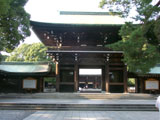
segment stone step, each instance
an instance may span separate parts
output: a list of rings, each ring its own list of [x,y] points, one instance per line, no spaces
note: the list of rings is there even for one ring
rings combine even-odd
[[[154,105],[150,104],[26,104],[10,103],[0,103],[0,109],[3,110],[75,110],[75,111],[77,110],[82,111],[80,110],[87,111],[157,111],[157,110]]]
[[[159,95],[147,94],[131,94],[115,93],[110,94],[100,93],[43,93],[27,94],[16,94],[12,93],[14,94],[0,94],[0,98],[19,98],[32,99],[36,98],[34,99],[150,99],[155,100],[158,96]]]

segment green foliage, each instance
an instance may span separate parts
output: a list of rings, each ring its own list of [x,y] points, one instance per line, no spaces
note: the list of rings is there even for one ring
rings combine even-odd
[[[122,16],[122,17],[126,17],[133,12],[133,11],[137,13],[136,16],[133,17],[134,19],[140,21],[144,21],[142,22],[150,20],[152,18],[156,17],[158,15],[160,8],[159,9],[160,1],[159,2],[158,0],[156,5],[152,5],[152,2],[155,0],[101,0],[100,5],[99,5],[102,9],[102,7],[107,6],[107,7],[111,13],[112,12],[113,12],[118,14]]]
[[[157,37],[158,43],[160,43],[160,18],[155,21],[155,22],[153,31],[156,37]],[[159,50],[160,52],[160,49]]]
[[[2,61],[2,54],[0,52],[0,61]]]
[[[41,43],[35,43],[31,44],[23,44],[19,47],[14,50],[13,51],[11,54],[11,56],[7,57],[6,61],[8,62],[11,61],[17,61],[30,62],[45,61],[51,61],[51,59],[47,57],[46,52],[47,48]]]
[[[54,86],[56,83],[56,78],[52,77],[45,77],[44,80],[45,82],[52,83]]]
[[[1,60],[0,61],[5,61],[6,58],[10,56],[4,55],[0,55],[1,57],[0,56]]]
[[[10,52],[16,47],[17,47],[20,42],[24,40],[24,38],[30,35],[29,26],[29,20],[30,16],[29,14],[25,12],[24,7],[25,3],[26,5],[27,0],[0,0],[0,51],[5,51]]]
[[[127,82],[128,86],[135,86],[135,79],[133,78],[129,78]]]
[[[10,4],[12,0],[0,0],[0,15],[2,15],[7,14],[9,9],[10,9]]]
[[[55,72],[55,63],[51,62],[53,64],[49,64],[51,65],[51,72]],[[51,60],[50,59],[50,61],[51,61]]]
[[[142,1],[136,0],[102,0],[101,5],[101,7],[107,4],[111,11],[117,12],[123,17],[128,17],[131,12],[132,8],[136,9],[137,15],[132,18],[135,20],[140,22],[139,26],[138,24],[136,25],[130,22],[127,22],[124,24],[119,32],[122,38],[122,40],[118,42],[107,46],[115,50],[120,50],[124,51],[124,57],[123,61],[128,64],[129,70],[129,71],[134,72],[136,72],[145,73],[150,71],[150,68],[154,67],[158,62],[159,64],[160,54],[160,17],[158,16],[160,12],[160,0],[158,1],[156,5],[152,5],[152,0],[140,0]]]

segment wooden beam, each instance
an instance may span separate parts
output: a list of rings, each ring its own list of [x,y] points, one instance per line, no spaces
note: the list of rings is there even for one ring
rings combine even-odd
[[[125,64],[123,63],[110,63],[110,66],[123,66]]]
[[[60,82],[60,85],[74,85],[74,82]]]
[[[74,50],[75,51],[71,50],[58,50],[60,51],[56,50],[49,50],[51,51],[47,51],[47,53],[86,53],[87,54],[91,53],[94,54],[92,53],[96,54],[94,53],[98,54],[102,54],[107,53],[105,54],[109,53],[107,54],[113,54],[111,53],[115,54],[118,53],[116,54],[120,53],[123,53],[123,51],[101,51],[100,50],[98,51],[99,50],[95,51],[91,50],[93,51],[89,50],[76,50],[78,51]]]
[[[109,83],[109,85],[124,85],[124,83],[119,83],[115,82],[117,83]]]
[[[113,70],[124,70],[124,68],[122,67],[117,67],[113,68],[115,67],[110,67],[111,72]]]

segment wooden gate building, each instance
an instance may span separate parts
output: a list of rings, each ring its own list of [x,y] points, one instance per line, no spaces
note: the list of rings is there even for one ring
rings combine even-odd
[[[122,38],[118,34],[119,28],[120,30],[121,25],[103,24],[82,24],[60,23],[47,23],[41,22],[31,21],[32,28],[39,38],[48,48],[47,54],[52,57],[56,67],[56,92],[75,92],[79,91],[79,68],[97,68],[102,70],[101,81],[101,91],[112,92],[127,92],[127,72],[126,65],[122,62],[123,56],[123,51],[114,51],[106,47],[109,44],[116,42]]]

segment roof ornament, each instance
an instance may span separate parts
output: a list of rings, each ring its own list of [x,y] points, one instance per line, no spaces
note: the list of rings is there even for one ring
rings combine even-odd
[[[78,55],[79,54],[75,53],[75,61],[78,61]]]

